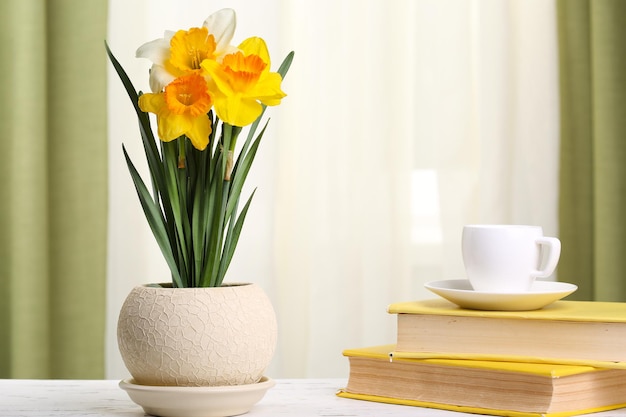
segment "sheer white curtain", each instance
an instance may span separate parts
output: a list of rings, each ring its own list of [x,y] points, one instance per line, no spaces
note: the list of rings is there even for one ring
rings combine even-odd
[[[463,275],[459,246],[461,226],[473,222],[538,223],[555,236],[558,129],[556,32],[553,1],[347,0],[178,1],[110,1],[109,43],[139,88],[146,89],[149,64],[133,58],[137,45],[162,35],[162,31],[199,25],[209,13],[222,7],[234,7],[239,15],[236,42],[255,34],[267,39],[275,67],[289,50],[296,50],[296,58],[283,86],[289,97],[268,113],[272,119],[248,183],[258,189],[228,279],[262,284],[274,302],[279,322],[279,347],[268,374],[274,377],[346,377],[348,361],[340,355],[345,348],[394,342],[395,318],[385,312],[390,302],[429,297],[422,284],[428,280],[457,278]],[[118,80],[111,74],[109,112],[111,145],[107,376],[114,379],[126,376],[115,342],[116,317],[122,301],[134,285],[170,279],[146,225],[121,156],[121,142],[125,143],[137,163],[143,158],[135,121]]]
[[[513,223],[542,225],[546,234],[557,235],[558,161],[559,129],[557,49],[555,6],[553,1],[518,1],[476,0],[472,1],[419,1],[414,15],[415,41],[414,71],[416,82],[413,132],[414,156],[414,225],[420,226],[413,233],[419,278],[430,274],[432,279],[463,277],[463,268],[460,253],[460,234],[464,223]],[[413,283],[422,284],[420,278]]]

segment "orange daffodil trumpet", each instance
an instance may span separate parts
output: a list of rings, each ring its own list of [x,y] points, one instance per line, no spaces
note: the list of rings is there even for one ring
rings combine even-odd
[[[202,76],[194,73],[177,78],[165,87],[165,92],[144,94],[139,97],[139,106],[143,111],[155,113],[157,117],[158,135],[162,141],[169,142],[184,135],[188,137],[196,149],[202,150],[206,148],[212,128],[211,120],[207,116],[212,104],[212,100],[207,88],[207,83]]]
[[[143,94],[137,92],[125,71],[107,46],[107,53],[133,104],[138,120],[152,187],[147,186],[124,147],[124,157],[147,220],[171,272],[173,287],[216,287],[221,285],[234,253],[254,193],[240,203],[241,192],[268,124],[259,125],[266,106],[277,106],[286,95],[280,87],[293,59],[293,52],[289,53],[276,72],[270,72],[271,62],[267,46],[261,37],[250,37],[236,47],[231,44],[236,25],[235,12],[231,9],[223,9],[209,16],[201,27],[165,33],[164,37],[147,43],[138,48],[135,56],[152,60],[149,79],[151,92]],[[236,147],[238,136],[247,125],[248,131],[243,146]],[[153,132],[149,113],[156,114],[157,133]]]
[[[250,124],[259,117],[262,111],[261,103],[269,106],[278,105],[285,94],[281,89],[282,76],[275,72],[270,72],[270,59],[266,44],[261,38],[254,37],[248,39],[239,45],[237,52],[225,56],[221,62],[213,60],[204,60],[201,65],[211,77],[216,87],[214,96],[216,113],[220,119],[234,126],[245,126]]]

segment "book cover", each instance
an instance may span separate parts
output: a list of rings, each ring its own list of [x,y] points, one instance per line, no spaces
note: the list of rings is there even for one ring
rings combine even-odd
[[[626,371],[593,368],[589,366],[465,360],[461,359],[400,359],[389,362],[389,352],[396,350],[394,344],[367,348],[351,349],[342,352],[350,361],[350,373],[347,386],[336,394],[341,397],[387,403],[502,416],[569,416],[620,408],[626,406]]]
[[[393,353],[393,358],[419,358],[434,357],[525,362],[560,363],[608,368],[626,369],[626,349],[623,348],[626,342],[626,303],[571,301],[558,301],[543,309],[530,311],[484,311],[463,309],[443,299],[428,300],[391,304],[387,311],[398,316],[397,348]]]
[[[597,322],[608,322],[626,324],[626,303],[617,302],[573,301],[559,300],[541,309],[529,311],[491,311],[463,309],[450,302],[443,299],[430,299],[428,300],[402,302],[390,304],[387,309],[389,313],[394,314],[404,313],[409,314],[431,314],[455,316],[459,315],[475,317],[486,317],[524,319]]]

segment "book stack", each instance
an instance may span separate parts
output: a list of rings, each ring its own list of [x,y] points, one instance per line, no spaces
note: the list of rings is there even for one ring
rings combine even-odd
[[[387,312],[397,315],[398,330],[396,344],[345,350],[344,355],[349,359],[350,371],[347,386],[337,394],[342,397],[389,403],[444,409],[471,413],[508,416],[570,416],[626,407],[626,303],[571,301],[558,301],[540,310],[528,311],[485,311],[462,309],[443,299],[391,304]]]

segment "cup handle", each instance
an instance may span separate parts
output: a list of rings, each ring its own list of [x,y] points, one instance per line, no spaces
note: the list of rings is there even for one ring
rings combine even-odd
[[[536,240],[536,243],[543,246],[548,248],[547,258],[545,266],[542,270],[538,270],[533,273],[533,277],[538,278],[545,278],[550,276],[555,270],[559,260],[561,251],[561,243],[558,238],[550,237],[541,237]]]

